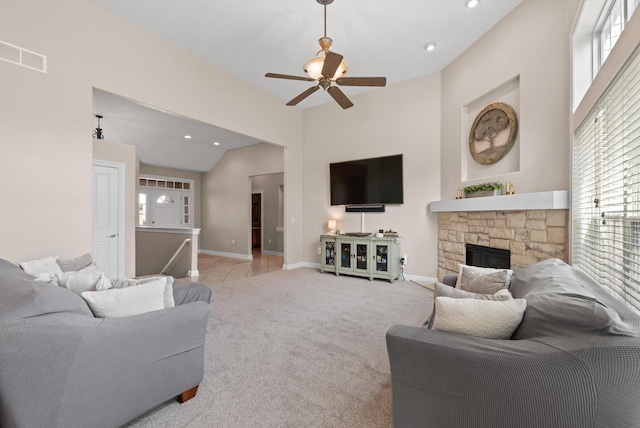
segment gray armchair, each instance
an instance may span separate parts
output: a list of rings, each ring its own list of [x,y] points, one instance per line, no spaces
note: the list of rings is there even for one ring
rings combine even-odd
[[[393,424],[395,428],[423,427],[436,428],[496,428],[529,427],[533,428],[640,427],[640,317],[581,272],[559,261],[551,260],[525,269],[513,279],[511,289],[514,297],[526,299],[528,304],[523,321],[510,340],[485,339],[409,326],[394,326],[387,333],[387,346],[391,368]]]
[[[118,427],[158,405],[198,385],[203,378],[205,333],[209,314],[210,290],[205,286],[193,283],[175,287],[176,307],[123,318],[95,318],[81,297],[60,287],[36,282],[28,275],[7,261],[0,259],[0,427]],[[188,300],[197,296],[200,301]]]

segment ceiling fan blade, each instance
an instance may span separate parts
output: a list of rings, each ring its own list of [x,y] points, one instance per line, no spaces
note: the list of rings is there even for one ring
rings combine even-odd
[[[338,85],[349,86],[369,86],[384,87],[386,84],[386,77],[341,77],[335,80]]]
[[[315,79],[307,77],[289,75],[273,73],[267,73],[266,72],[265,77],[273,78],[286,79],[292,80],[311,81],[315,81]]]
[[[344,109],[350,108],[354,105],[339,88],[334,86],[330,86],[327,90],[337,103]]]
[[[322,76],[331,79],[335,74],[339,66],[343,59],[342,55],[329,51],[327,51],[324,62],[322,70]]]
[[[315,92],[321,87],[319,85],[310,88],[305,91],[290,101],[285,105],[289,106],[294,106]]]

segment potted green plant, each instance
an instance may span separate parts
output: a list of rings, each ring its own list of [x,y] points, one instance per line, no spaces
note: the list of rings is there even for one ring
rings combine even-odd
[[[491,182],[489,183],[484,183],[482,184],[469,186],[464,188],[465,198],[481,197],[492,196],[496,196],[501,195],[504,187],[503,183],[497,182]]]

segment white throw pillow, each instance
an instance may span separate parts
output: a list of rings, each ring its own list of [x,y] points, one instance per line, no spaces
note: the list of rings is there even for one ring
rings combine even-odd
[[[508,289],[502,289],[493,294],[485,294],[475,293],[454,288],[439,282],[436,282],[434,286],[434,303],[432,313],[430,319],[425,324],[428,328],[432,329],[437,314],[436,309],[435,302],[438,297],[447,297],[460,299],[464,298],[486,300],[507,300],[512,299],[512,295]]]
[[[57,257],[50,256],[44,258],[21,262],[20,267],[27,273],[37,278],[37,281],[49,282],[55,275],[63,273],[56,261]]]
[[[79,271],[75,272],[69,272],[61,274],[55,276],[55,282],[60,286],[69,290],[77,294],[87,291],[97,291],[106,290],[111,288],[111,283],[102,272],[94,271],[82,272]]]
[[[102,291],[88,291],[81,293],[81,297],[86,301],[95,317],[102,318],[113,317],[125,317],[152,311],[164,309],[164,293],[166,281],[157,280],[135,286],[120,289],[114,288]]]
[[[433,324],[433,330],[438,330],[485,338],[498,339],[509,339],[522,320],[526,307],[526,301],[522,299],[512,299],[501,301],[470,299],[458,299],[446,297],[437,297],[435,303],[437,315]]]
[[[459,272],[455,288],[476,293],[487,294],[493,294],[503,288],[509,288],[513,271],[509,269],[503,269],[485,268],[460,264],[459,267]]]
[[[135,280],[131,280],[134,282],[129,285],[138,285],[145,284],[151,281],[161,280],[165,285],[164,300],[165,308],[174,307],[175,305],[175,301],[173,295],[173,284],[174,278],[170,276],[163,276],[161,277],[152,277],[142,278]]]

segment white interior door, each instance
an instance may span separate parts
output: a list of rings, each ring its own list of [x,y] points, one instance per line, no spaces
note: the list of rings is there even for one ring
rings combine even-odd
[[[93,258],[99,270],[105,273],[108,278],[114,278],[122,276],[124,268],[120,261],[120,240],[124,238],[120,236],[120,181],[120,168],[93,164]]]

